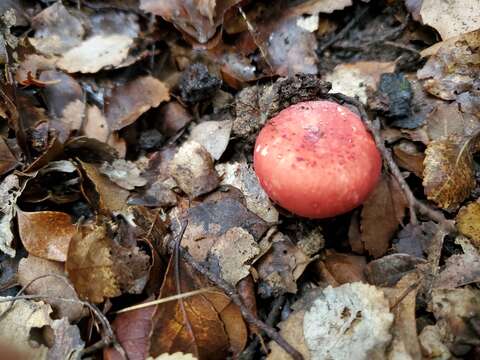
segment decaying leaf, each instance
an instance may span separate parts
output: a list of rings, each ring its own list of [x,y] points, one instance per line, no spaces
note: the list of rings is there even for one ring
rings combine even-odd
[[[306,254],[287,237],[280,233],[276,233],[271,240],[271,247],[268,252],[255,263],[255,267],[259,277],[262,281],[259,286],[259,293],[265,297],[281,294],[286,292],[293,293],[297,293],[297,280],[303,273],[308,264],[314,259]]]
[[[0,176],[5,174],[16,167],[19,163],[15,156],[12,153],[7,144],[3,138],[4,137],[0,137]]]
[[[150,339],[149,337],[152,330],[152,317],[155,311],[155,306],[151,306],[119,314],[112,323],[112,327],[119,342],[122,346],[130,360],[144,360],[148,355],[149,343]],[[113,347],[104,349],[104,358],[107,360],[122,360],[125,358]]]
[[[51,211],[29,212],[25,212],[18,210],[17,213],[20,238],[27,251],[32,255],[46,259],[64,262],[67,257],[67,253],[70,241],[76,233],[76,227],[72,222],[70,215],[62,212]]]
[[[34,294],[65,298],[71,298],[73,302],[66,302],[47,298],[46,300],[52,307],[56,315],[60,318],[66,317],[71,321],[77,321],[87,314],[82,304],[74,302],[78,297],[74,289],[65,281],[57,277],[51,276],[46,276],[31,283],[26,290],[26,294]],[[19,283],[23,286],[25,286],[35,279],[47,275],[64,275],[64,268],[63,264],[58,262],[44,259],[30,255],[26,258],[23,258],[19,264],[17,278]]]
[[[331,13],[336,10],[341,10],[347,7],[352,5],[352,1],[350,0],[307,0],[292,8],[293,12],[298,15],[306,14]]]
[[[193,353],[197,358],[220,359],[226,358],[230,344],[240,344],[235,347],[235,353],[241,352],[246,340],[247,330],[238,308],[230,306],[230,299],[220,292],[209,292],[202,294],[183,299],[183,306],[187,319],[185,319],[180,302],[176,301],[159,304],[153,317],[153,330],[151,336],[150,355],[155,356],[165,353],[172,353],[179,351]],[[174,259],[172,256],[160,294],[160,298],[177,294],[177,285],[181,292],[188,291],[208,286],[208,283],[183,262],[179,262],[180,270],[180,284],[175,284],[175,272]]]
[[[394,249],[399,253],[408,254],[419,258],[423,258],[425,253],[427,253],[431,242],[438,229],[438,225],[431,221],[427,222],[423,222],[419,224],[408,224],[398,233],[398,237],[394,242]]]
[[[460,209],[457,215],[456,220],[457,227],[460,233],[467,236],[471,239],[473,245],[478,249],[480,249],[480,203],[476,202],[472,202],[465,206]]]
[[[15,251],[11,246],[14,237],[11,228],[11,222],[15,214],[14,209],[17,197],[20,195],[19,187],[20,189],[19,178],[15,175],[11,174],[4,178],[0,185],[0,217],[1,215],[0,224],[0,250],[13,258],[15,255]]]
[[[331,285],[335,287],[346,283],[361,282],[367,282],[364,273],[366,266],[366,261],[365,257],[339,253],[331,250],[327,250],[325,259],[322,261],[318,261],[318,267],[323,278]]]
[[[337,65],[332,72],[326,75],[325,80],[332,83],[332,88],[329,92],[336,93],[341,93],[356,98],[360,101],[365,104],[367,103],[367,88],[369,87],[375,90],[380,78],[380,74],[393,72],[395,67],[395,63],[389,62],[360,61],[362,62],[342,64]]]
[[[179,186],[189,197],[194,198],[214,190],[219,185],[219,178],[214,168],[213,159],[207,150],[201,145],[194,141],[186,141],[179,149],[170,164],[170,174],[175,179]]]
[[[364,204],[361,214],[361,238],[365,248],[371,255],[377,258],[385,254],[390,245],[391,239],[396,231],[404,216],[407,205],[407,203],[402,191],[397,181],[392,176],[383,176],[375,189]]]
[[[119,130],[131,124],[137,120],[139,116],[151,108],[159,106],[161,102],[170,100],[169,90],[165,84],[159,80],[151,76],[143,76],[135,79],[123,85],[115,87],[110,95],[106,104],[106,116],[111,130]]]
[[[130,190],[134,189],[135,187],[139,187],[143,186],[147,184],[147,180],[141,176],[141,172],[135,163],[121,159],[116,159],[111,164],[106,162],[101,166],[100,170],[103,174],[107,175],[110,179],[118,185],[125,189]]]
[[[279,216],[278,212],[263,189],[260,185],[252,167],[245,162],[236,162],[232,163],[217,164],[216,168],[221,178],[221,185],[230,185],[240,189],[245,197],[247,208],[267,222],[277,222]]]
[[[428,358],[447,360],[452,358],[453,356],[446,345],[444,343],[441,335],[438,326],[428,325],[420,332],[419,339],[421,345],[422,355]]]
[[[377,357],[382,358],[385,350],[391,339],[390,328],[393,322],[393,316],[390,312],[388,302],[383,292],[373,286],[360,283],[351,283],[335,288],[327,287],[305,313],[303,324],[303,330],[306,344],[312,359],[334,358],[332,359],[349,358],[354,353],[356,359],[368,359]]]
[[[260,253],[260,249],[253,237],[248,231],[238,227],[230,228],[224,235],[220,236],[210,250],[209,254],[208,261],[213,269],[220,269],[220,273],[223,279],[234,286],[243,278],[249,275],[250,262]]]
[[[52,347],[48,351],[48,359],[71,359],[82,356],[80,352],[84,347],[85,344],[80,335],[80,331],[78,327],[70,324],[69,320],[66,317],[61,319],[53,320],[51,326],[53,333],[54,342]]]
[[[404,139],[394,145],[393,149],[393,153],[396,161],[399,166],[409,171],[411,171],[417,176],[421,178],[423,175],[423,165],[425,154],[420,150],[418,145],[410,141]]]
[[[105,228],[98,226],[91,231],[82,231],[78,233],[72,238],[68,252],[66,264],[66,270],[80,298],[96,303],[100,303],[106,298],[120,296],[121,292],[118,282],[115,277],[114,269],[114,260],[111,254],[111,240],[107,238]]]
[[[471,321],[480,317],[480,291],[476,289],[466,287],[465,288],[449,290],[445,289],[434,289],[432,293],[432,308],[443,342],[447,344],[451,352],[460,357],[464,356],[474,346],[479,346],[480,339],[474,326],[471,325]]]
[[[445,100],[455,100],[457,96],[464,92],[472,90],[478,86],[478,82],[480,71],[480,54],[474,50],[480,45],[480,29],[463,35],[451,42],[448,41],[441,45],[434,55],[430,57],[424,67],[417,72],[417,78],[425,80],[424,85],[424,89],[435,96]]]
[[[95,139],[102,142],[107,142],[111,132],[108,124],[107,120],[104,115],[98,107],[94,105],[89,105],[86,110],[86,117],[85,121],[83,125],[83,133],[86,137],[90,138]]]
[[[365,273],[370,284],[383,287],[392,287],[406,274],[412,272],[417,265],[426,263],[426,261],[420,258],[405,254],[390,254],[392,255],[387,255],[379,259],[371,261],[367,266]]]
[[[160,2],[153,0],[140,0],[140,8],[145,11],[161,16],[167,21],[171,22],[178,28],[190,36],[200,43],[205,43],[215,35],[218,26],[222,23],[225,12],[230,8],[240,2],[240,0],[222,0],[218,1],[206,0],[196,0],[185,3],[180,1]]]
[[[429,143],[425,152],[423,184],[425,193],[428,199],[433,201],[442,208],[448,210],[454,210],[469,196],[475,185],[472,152],[471,150],[474,139],[470,138],[461,138],[450,136]]]
[[[31,338],[31,333],[32,329],[40,329],[51,324],[50,314],[52,311],[51,306],[40,301],[38,302],[23,300],[17,300],[10,311],[4,313],[9,306],[9,302],[4,302],[0,303],[0,311],[3,315],[0,321],[0,342],[9,344],[16,349],[28,359],[37,360],[48,360],[48,347]],[[5,297],[1,297],[0,299],[6,299]]]
[[[478,0],[467,0],[460,2],[439,2],[435,0],[424,0],[421,6],[420,15],[424,24],[431,26],[437,30],[443,39],[451,38],[480,28],[480,1]]]
[[[209,152],[213,159],[219,160],[223,153],[226,149],[230,139],[230,135],[232,128],[232,121],[228,120],[223,121],[206,121],[199,124],[194,127],[191,132],[190,139],[199,143]]]
[[[218,201],[208,202],[204,202],[194,207],[189,208],[185,217],[189,220],[182,239],[182,246],[186,247],[191,255],[198,261],[205,261],[209,251],[219,237],[223,235],[233,228],[242,228],[252,235],[255,241],[259,241],[260,237],[265,233],[269,226],[260,218],[251,212],[237,200],[230,198],[225,198]],[[172,222],[174,234],[179,234],[181,225],[176,220]]]
[[[302,354],[305,360],[310,360],[312,358],[306,345],[303,330],[303,322],[305,313],[304,309],[298,310],[290,314],[286,320],[279,323],[280,333],[285,339],[287,341],[294,346],[296,350]],[[270,346],[271,350],[270,354],[267,357],[268,360],[290,360],[291,356],[284,351],[277,343],[271,342]]]
[[[181,352],[176,352],[172,354],[165,353],[158,356],[154,358],[150,357],[147,358],[147,360],[194,360],[198,359],[196,358],[191,354],[185,354]]]

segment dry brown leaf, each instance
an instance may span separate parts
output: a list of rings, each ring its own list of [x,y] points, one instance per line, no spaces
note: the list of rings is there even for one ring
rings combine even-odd
[[[93,36],[64,53],[57,63],[58,67],[70,73],[95,73],[103,69],[115,68],[121,66],[123,62],[127,57],[130,49],[134,43],[133,39],[129,36],[120,34],[114,34],[110,35],[99,35]]]
[[[352,5],[352,0],[307,0],[298,5],[293,7],[290,11],[297,15],[309,14],[326,13],[331,13],[336,10],[341,10],[347,7]]]
[[[209,152],[213,159],[219,160],[226,149],[228,145],[232,128],[232,121],[228,120],[222,121],[206,121],[197,125],[191,130],[190,139],[199,143]]]
[[[100,170],[103,174],[108,176],[112,181],[123,188],[128,190],[132,190],[136,187],[141,187],[147,184],[147,179],[141,176],[141,171],[135,163],[121,159],[117,159],[119,160],[114,160],[111,164],[106,162],[102,164]]]
[[[456,1],[451,2],[432,0],[424,0],[421,6],[420,15],[423,23],[436,29],[440,34],[443,40],[460,35],[480,28],[480,0],[465,0],[460,2]]]
[[[305,342],[303,331],[303,321],[305,313],[305,310],[299,310],[290,314],[287,319],[279,323],[280,333],[288,343],[293,345],[297,351],[299,351],[303,356],[305,360],[311,360],[310,354]],[[291,360],[291,356],[284,351],[278,344],[272,341],[270,344],[271,352],[267,355],[267,360]]]
[[[414,270],[417,265],[425,263],[425,260],[410,255],[397,253],[395,254],[387,255],[379,259],[371,261],[367,266],[365,273],[369,282],[374,285],[384,287],[392,287],[406,274]]]
[[[438,225],[431,221],[427,222],[422,222],[418,224],[407,224],[398,234],[397,238],[394,242],[394,248],[398,253],[407,254],[421,258],[427,253],[433,237],[438,230]]]
[[[247,331],[238,307],[228,313],[224,313],[231,301],[222,293],[205,293],[187,298],[183,300],[184,307],[190,326],[186,325],[179,301],[159,304],[153,318],[154,325],[151,337],[150,353],[152,356],[179,351],[191,353],[200,359],[224,359],[227,355],[230,344],[237,343],[243,343],[241,347],[236,349],[236,353],[242,349],[246,341]],[[177,286],[180,286],[182,292],[189,291],[207,286],[207,282],[183,262],[180,262],[180,284],[176,284],[175,279],[174,261],[172,256],[160,294],[160,298],[177,294]],[[235,323],[238,327],[233,331]],[[223,318],[222,313],[227,318]]]
[[[94,105],[89,105],[87,108],[85,122],[83,126],[83,133],[86,137],[95,139],[102,142],[107,142],[111,132],[110,131],[109,126],[107,120],[104,115],[98,107]]]
[[[79,327],[72,325],[66,317],[61,319],[53,320],[51,326],[53,332],[54,344],[49,348],[48,355],[48,359],[73,359],[81,356],[81,351],[84,347],[85,344],[81,337]]]
[[[336,286],[347,283],[358,282],[367,282],[364,273],[366,266],[366,260],[364,256],[360,256],[338,253],[332,250],[326,250],[326,256],[324,260],[319,263],[319,267],[322,272],[324,272],[323,276],[327,278],[332,278],[335,280]]]
[[[86,31],[83,23],[78,19],[70,14],[61,2],[57,2],[47,8],[33,17],[31,25],[35,32],[34,37],[29,38],[30,42],[36,50],[45,55],[55,55],[62,54],[72,48],[80,44]]]
[[[209,251],[208,262],[211,268],[216,270],[219,269],[221,277],[234,287],[240,280],[249,275],[250,271],[250,267],[249,263],[260,253],[260,248],[250,233],[242,228],[236,227],[230,229],[224,234],[219,237]]]
[[[429,143],[425,152],[423,180],[424,191],[428,199],[433,201],[442,208],[448,210],[454,210],[469,196],[475,185],[473,162],[471,148],[474,139],[470,138],[461,138],[450,136]]]
[[[231,163],[225,163],[219,164],[215,167],[221,178],[221,185],[230,185],[240,189],[245,198],[247,208],[267,222],[277,222],[279,217],[278,212],[263,189],[260,185],[253,169],[245,162],[235,162]]]
[[[119,314],[112,323],[112,327],[119,343],[121,344],[127,355],[129,360],[144,360],[148,355],[148,351],[150,338],[150,334],[152,330],[152,319],[155,309],[156,308],[153,306],[143,308],[134,310]],[[124,358],[114,347],[104,348],[103,356],[105,360],[124,360]],[[152,298],[148,298],[145,302],[152,300]]]
[[[198,261],[205,261],[209,251],[219,237],[223,235],[231,229],[236,227],[241,228],[249,232],[257,242],[269,227],[262,219],[249,211],[239,202],[231,198],[225,198],[220,200],[212,202],[204,202],[189,209],[185,215],[188,221],[182,241],[182,245],[186,247],[191,255]],[[180,225],[177,221],[173,221],[172,226],[175,234],[180,233]]]
[[[119,130],[135,122],[139,116],[151,108],[159,106],[161,103],[170,99],[168,87],[161,81],[151,76],[143,76],[135,79],[124,85],[118,86],[113,89],[111,94],[106,102],[106,115],[110,129],[114,131]]]
[[[325,80],[332,83],[331,93],[341,93],[356,98],[360,101],[365,104],[367,103],[367,88],[371,88],[375,90],[380,79],[380,75],[384,73],[392,73],[395,69],[395,63],[391,62],[362,61],[353,63],[340,64],[335,67],[333,71],[325,76]]]
[[[147,358],[147,360],[194,360],[198,359],[196,358],[190,354],[185,354],[181,352],[176,352],[172,354],[170,354],[164,353],[154,358],[150,357]]]
[[[419,281],[417,273],[413,272],[406,275],[396,284],[395,289],[387,289],[386,291],[391,307],[394,306],[391,311],[394,315],[394,322],[392,332],[393,337],[390,350],[388,353],[387,359],[391,360],[404,358],[414,360],[422,360],[420,345],[417,334],[416,309],[416,300],[418,287],[414,287],[405,297],[402,297],[408,289]]]
[[[393,177],[384,175],[375,189],[364,204],[361,214],[361,237],[365,248],[373,257],[377,258],[383,256],[390,246],[390,242],[404,216],[407,205],[406,200],[398,183]]]
[[[61,263],[36,257],[29,254],[28,258],[24,258],[19,262],[17,278],[20,285],[25,286],[35,279],[45,275],[64,275],[64,265]],[[78,297],[74,289],[70,287],[66,281],[52,276],[48,276],[32,282],[26,290],[26,294],[34,294],[51,296],[56,297],[69,298],[75,301]],[[78,303],[61,301],[47,298],[46,300],[52,307],[56,313],[57,317],[61,318],[66,317],[72,322],[77,321],[87,314],[82,304]]]
[[[460,209],[457,215],[456,220],[456,224],[458,229],[460,233],[470,238],[473,245],[478,249],[480,249],[480,203],[476,202],[472,202],[465,206]]]
[[[66,264],[66,270],[70,279],[75,287],[80,298],[96,303],[104,302],[104,298],[114,297],[121,295],[121,291],[118,282],[115,277],[114,266],[114,260],[111,253],[111,240],[107,237],[105,227],[96,226],[90,231],[86,227],[72,238],[69,249]]]
[[[161,133],[167,136],[173,136],[178,133],[181,129],[185,128],[192,120],[192,117],[184,107],[175,101],[171,101],[159,107],[158,116],[160,119],[159,129]]]
[[[102,175],[96,166],[92,164],[81,162],[81,165],[86,174],[86,177],[94,184],[94,194],[87,192],[87,196],[92,203],[98,202],[98,207],[101,212],[105,213],[116,212],[120,212],[125,209],[127,199],[129,196],[129,192],[114,183],[104,175]],[[81,186],[85,189],[84,185]]]
[[[182,31],[192,37],[201,44],[205,43],[215,35],[218,26],[222,23],[225,12],[230,8],[240,2],[240,0],[195,0],[187,2],[181,1],[170,1],[140,0],[140,8],[145,11],[162,17],[167,21],[171,22]]]
[[[423,163],[425,158],[425,154],[420,149],[418,145],[413,142],[403,139],[395,144],[393,148],[393,152],[396,161],[399,166],[409,171],[411,171],[417,176],[421,178],[423,175]]]
[[[4,175],[5,174],[16,167],[19,163],[15,156],[12,153],[10,149],[4,139],[0,135],[0,176]]]
[[[17,350],[23,355],[30,360],[47,360],[49,348],[43,344],[36,341],[31,338],[31,333],[32,329],[40,329],[51,324],[50,314],[52,311],[51,306],[40,301],[38,302],[23,300],[17,300],[14,304],[11,310],[5,313],[10,304],[9,302],[4,302],[0,303],[0,313],[4,313],[0,320],[0,343],[7,343]],[[3,296],[1,299],[5,299]]]
[[[427,358],[432,359],[452,359],[453,355],[452,354],[444,343],[443,339],[438,326],[428,325],[420,332],[419,339],[421,345],[422,351],[422,355]]]
[[[171,176],[175,179],[178,185],[191,199],[207,193],[215,189],[219,183],[219,177],[214,168],[214,163],[212,157],[202,145],[194,141],[186,141],[179,149],[170,163],[169,171]]]
[[[435,54],[431,56],[423,68],[417,71],[417,78],[425,80],[424,89],[431,94],[445,100],[455,100],[458,95],[467,91],[470,91],[478,87],[478,80],[480,77],[480,54],[472,49],[478,49],[480,42],[480,29],[476,31],[463,35],[452,42],[446,42],[442,44]]]
[[[17,212],[19,232],[22,242],[27,251],[32,255],[51,260],[65,262],[69,245],[72,238],[77,232],[76,227],[72,222],[70,215],[60,212],[51,211],[25,212],[18,210]]]

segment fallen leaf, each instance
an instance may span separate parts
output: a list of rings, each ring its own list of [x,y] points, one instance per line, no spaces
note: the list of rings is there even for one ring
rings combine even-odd
[[[228,145],[232,128],[232,121],[227,120],[225,121],[205,121],[195,126],[191,131],[189,140],[195,141],[200,144],[209,152],[213,159],[219,160],[226,149]]]
[[[422,69],[417,71],[417,78],[424,80],[424,89],[431,94],[445,100],[455,100],[457,96],[464,92],[473,90],[476,86],[480,72],[480,55],[474,51],[480,44],[480,29],[473,32],[463,35],[454,41],[442,44],[436,53],[430,57]]]
[[[325,13],[329,14],[337,10],[341,10],[347,7],[352,5],[352,0],[307,0],[298,5],[294,6],[291,10],[297,15],[310,14]]]
[[[41,343],[32,338],[31,329],[40,329],[51,324],[50,314],[52,311],[51,306],[41,301],[36,302],[24,300],[16,300],[10,311],[4,313],[11,303],[7,302],[0,302],[0,311],[3,315],[0,321],[0,342],[9,344],[29,359],[36,360],[47,360],[48,356],[49,348]],[[1,296],[0,299],[8,299]]]
[[[202,145],[194,141],[186,141],[180,148],[170,163],[170,175],[175,179],[179,186],[191,199],[207,193],[215,189],[219,183],[219,178],[214,168],[214,163],[212,157]]]
[[[198,359],[196,358],[190,354],[185,354],[181,352],[176,352],[172,354],[170,354],[164,353],[154,358],[150,357],[147,358],[147,360],[194,360]]]
[[[80,331],[78,327],[70,324],[69,320],[66,317],[61,319],[53,320],[51,326],[53,332],[54,344],[48,351],[48,359],[72,359],[81,356],[81,351],[84,347],[85,344],[80,335]]]
[[[67,317],[72,322],[77,321],[86,315],[87,313],[81,303],[75,303],[78,297],[74,289],[65,281],[57,277],[51,276],[47,276],[43,278],[36,279],[45,275],[64,275],[64,265],[58,262],[44,259],[30,255],[26,258],[23,258],[19,264],[17,278],[20,285],[24,286],[30,284],[26,290],[26,294],[34,294],[73,299],[71,303],[47,298],[46,300],[52,307],[59,318]],[[35,281],[31,283],[35,279]]]
[[[240,280],[249,275],[250,263],[260,252],[258,245],[251,234],[247,231],[239,227],[235,227],[230,229],[224,234],[219,237],[209,251],[207,260],[212,269],[220,269],[220,274],[222,278],[234,287]]]
[[[467,0],[460,3],[454,2],[440,2],[433,0],[424,0],[421,6],[420,15],[423,23],[434,28],[439,32],[442,39],[446,39],[466,33],[480,28],[480,21],[477,19],[480,18],[480,0]]]
[[[192,117],[184,107],[175,101],[171,101],[159,107],[158,115],[160,122],[159,129],[163,135],[169,136],[173,136],[179,132],[180,130],[184,128],[192,121]]]
[[[305,342],[303,330],[303,325],[305,310],[298,310],[290,314],[287,319],[279,323],[280,333],[288,343],[295,347],[296,350],[300,352],[305,360],[310,360],[311,358],[310,353]],[[272,351],[267,355],[267,360],[291,360],[291,356],[284,351],[278,344],[272,341],[269,345]]]
[[[416,309],[416,301],[418,286],[406,293],[412,286],[418,283],[418,274],[414,272],[407,274],[396,284],[395,289],[387,289],[387,293],[394,318],[393,327],[391,331],[393,337],[387,359],[397,359],[406,358],[414,360],[422,360],[420,345],[417,334]]]
[[[224,359],[227,355],[229,346],[232,342],[232,338],[241,338],[241,343],[245,344],[247,332],[238,307],[233,313],[229,313],[231,320],[241,326],[234,332],[229,332],[229,327],[225,326],[225,321],[222,317],[222,313],[231,300],[222,293],[209,292],[183,299],[183,305],[188,320],[186,320],[179,301],[159,304],[153,317],[153,330],[151,334],[150,355],[155,356],[164,353],[172,353],[178,351],[191,353],[200,359],[206,358],[211,359]],[[165,297],[177,294],[178,285],[182,292],[205,287],[208,283],[183,262],[179,263],[181,276],[179,285],[175,281],[174,258],[172,257],[169,264],[159,298]],[[184,323],[189,320],[189,327]],[[236,353],[242,349],[236,349]]]
[[[397,143],[393,147],[393,153],[396,161],[399,166],[409,171],[411,171],[417,176],[421,178],[423,175],[423,163],[425,158],[425,154],[418,145],[411,141],[403,139]]]
[[[0,176],[1,176],[7,173],[11,170],[15,168],[19,163],[15,156],[12,153],[10,149],[7,144],[3,138],[4,137],[0,137]]]
[[[417,265],[427,263],[424,259],[419,258],[406,254],[391,254],[372,261],[366,267],[365,273],[370,284],[382,287],[392,287],[406,274],[414,270]]]
[[[83,127],[83,135],[89,138],[95,139],[101,142],[107,142],[111,132],[106,118],[102,112],[97,106],[93,105],[89,105],[86,110],[86,118]]]
[[[136,187],[141,187],[147,184],[147,180],[141,176],[141,171],[134,162],[119,159],[115,160],[111,163],[104,162],[100,168],[100,172],[107,176],[115,183],[125,189],[130,190],[134,189]]]
[[[471,321],[480,315],[480,291],[476,289],[466,287],[464,288],[450,290],[444,289],[434,289],[432,292],[432,307],[433,313],[437,321],[437,325],[442,335],[443,341],[456,356],[465,356],[471,348],[479,345],[479,340],[478,333],[472,325],[471,327]]]
[[[453,356],[444,342],[438,326],[431,325],[427,325],[421,332],[419,335],[419,340],[421,345],[422,351],[422,355],[428,358],[447,359],[451,359]]]
[[[398,234],[397,238],[394,242],[393,246],[396,252],[411,255],[422,259],[428,250],[433,237],[438,230],[438,225],[431,221],[428,222],[422,222],[419,224],[407,224]]]
[[[127,199],[130,195],[128,191],[120,187],[114,183],[104,175],[101,174],[99,170],[95,165],[84,162],[81,162],[81,167],[85,172],[87,177],[93,184],[94,188],[94,192],[87,192],[87,196],[94,205],[98,202],[98,209],[103,213],[118,212],[122,212],[125,208]],[[81,187],[84,187],[83,183]]]
[[[318,267],[326,276],[334,279],[336,284],[335,286],[341,285],[346,283],[361,282],[367,282],[364,273],[366,266],[366,261],[365,257],[339,253],[331,250],[327,250],[325,259],[320,262]]]
[[[267,222],[277,222],[279,217],[278,212],[263,189],[260,185],[256,176],[251,166],[242,161],[243,162],[225,163],[219,164],[215,167],[221,179],[221,185],[230,185],[240,189],[245,198],[247,208]]]
[[[465,206],[460,209],[457,215],[456,220],[456,224],[459,232],[464,235],[470,238],[474,246],[478,249],[480,249],[480,203],[476,202],[472,202]]]
[[[325,80],[332,83],[331,93],[342,93],[348,96],[356,98],[360,101],[365,104],[367,103],[367,88],[371,88],[375,90],[380,79],[380,75],[384,73],[390,73],[394,71],[395,65],[393,62],[360,61],[360,62],[341,64],[337,65],[333,70],[333,71],[325,76]]]
[[[145,11],[162,17],[167,21],[171,22],[183,32],[192,37],[201,44],[208,42],[215,34],[218,26],[222,23],[225,12],[230,8],[240,2],[240,0],[222,0],[218,1],[206,0],[196,0],[186,3],[180,1],[164,2],[160,2],[153,0],[140,0],[140,8]]]
[[[105,105],[106,111],[106,117],[111,130],[119,130],[133,123],[145,112],[151,108],[159,106],[161,102],[170,100],[169,90],[163,82],[151,76],[143,76],[135,79],[123,85],[118,86],[113,89],[111,94],[108,98]]]
[[[472,152],[472,145],[475,140],[471,138],[461,138],[450,136],[429,143],[425,152],[423,180],[424,191],[428,199],[433,201],[442,208],[448,210],[454,210],[468,197],[475,186]]]
[[[361,213],[361,238],[366,250],[374,257],[378,258],[384,255],[390,246],[391,239],[402,222],[407,205],[407,203],[402,191],[397,181],[392,176],[383,176],[374,190],[364,204]]]
[[[16,175],[11,174],[4,178],[0,185],[0,212],[1,216],[0,223],[0,250],[11,257],[15,257],[15,251],[11,246],[14,237],[11,228],[11,222],[15,214],[14,209],[17,199],[21,193],[19,179]]]
[[[29,38],[30,43],[34,46],[35,49],[45,55],[55,55],[62,54],[81,43],[83,37],[86,31],[83,23],[76,17],[71,15],[61,2],[55,3],[33,17],[31,25],[35,32],[34,37]]]
[[[31,212],[25,212],[17,210],[19,233],[23,244],[28,252],[32,255],[51,260],[64,262],[67,257],[67,253],[70,241],[76,233],[76,227],[72,222],[70,215],[62,212],[49,211]]]
[[[128,36],[119,34],[114,34],[110,35],[99,35],[93,36],[64,53],[57,63],[58,67],[70,73],[95,73],[103,69],[114,68],[121,66],[123,61],[127,58],[128,53],[134,42],[132,38]]]
[[[242,228],[252,235],[255,241],[259,241],[260,237],[265,233],[269,226],[260,218],[251,212],[238,201],[231,198],[225,198],[221,200],[212,202],[204,202],[196,206],[189,208],[184,216],[188,221],[182,240],[182,244],[196,260],[201,262],[206,260],[209,251],[216,242],[219,237],[225,234],[232,228]],[[179,234],[181,225],[178,221],[173,221],[172,226],[174,234]]]
[[[263,297],[277,296],[286,292],[291,293],[297,293],[297,281],[313,258],[307,255],[286,236],[280,233],[276,233],[269,242],[271,246],[267,253],[260,258],[255,264],[259,279],[261,279],[258,290],[259,294]]]
[[[390,331],[394,318],[389,309],[389,304],[382,291],[373,286],[360,283],[349,283],[336,288],[328,287],[313,301],[312,305],[305,313],[303,324],[303,330],[306,344],[312,359],[321,359],[325,358],[342,359],[349,358],[354,353],[356,359],[382,358],[386,349],[392,338]]]
[[[143,360],[148,356],[148,352],[150,339],[150,334],[152,330],[152,317],[155,311],[155,307],[153,306],[143,308],[134,310],[123,313],[117,315],[115,319],[112,323],[112,327],[119,342],[125,351],[129,360]],[[107,360],[122,360],[125,358],[113,347],[104,348],[104,358]],[[152,300],[152,298],[148,298],[145,302]]]

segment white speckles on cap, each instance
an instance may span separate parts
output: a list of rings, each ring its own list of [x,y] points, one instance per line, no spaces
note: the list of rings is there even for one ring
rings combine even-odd
[[[256,154],[257,153],[260,152],[261,149],[261,145],[257,145],[255,149]]]
[[[261,150],[260,154],[263,156],[267,156],[268,152],[268,146],[266,146]]]

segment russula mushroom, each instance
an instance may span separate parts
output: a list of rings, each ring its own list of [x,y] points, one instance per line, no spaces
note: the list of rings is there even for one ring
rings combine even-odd
[[[308,101],[289,106],[274,117],[264,126],[257,137],[254,152],[254,168],[261,185],[271,199],[284,208],[297,215],[309,218],[323,218],[332,217],[349,211],[360,205],[374,188],[380,176],[382,163],[381,156],[371,136],[358,116],[346,107],[330,101]]]

